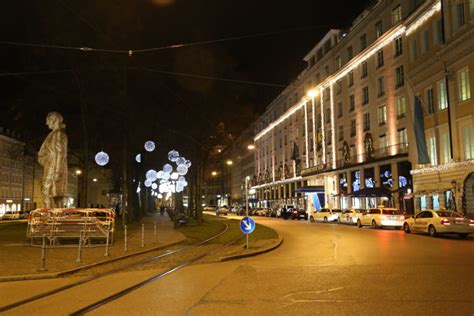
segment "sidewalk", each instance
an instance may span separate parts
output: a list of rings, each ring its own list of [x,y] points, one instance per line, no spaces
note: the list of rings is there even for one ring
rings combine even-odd
[[[15,276],[48,274],[60,272],[103,261],[112,259],[179,242],[187,238],[179,232],[174,230],[173,225],[168,216],[161,216],[157,213],[142,219],[141,223],[128,226],[128,251],[124,252],[124,241],[122,229],[117,222],[114,244],[109,247],[109,256],[105,258],[105,245],[90,247],[86,246],[82,248],[82,262],[76,262],[78,251],[77,245],[60,246],[46,249],[46,267],[47,271],[43,272],[39,271],[41,260],[41,247],[35,246],[31,246],[25,236],[24,242],[2,240],[0,243],[0,279]],[[141,224],[145,224],[145,247],[141,247]],[[157,229],[157,243],[154,242],[154,223],[156,219]],[[23,235],[26,236],[26,227]]]

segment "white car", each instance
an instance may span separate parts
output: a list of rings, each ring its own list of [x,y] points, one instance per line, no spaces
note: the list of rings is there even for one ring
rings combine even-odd
[[[360,229],[363,226],[371,226],[374,228],[393,227],[397,228],[401,228],[405,220],[405,216],[398,210],[394,208],[386,208],[378,208],[370,209],[363,213],[357,220],[357,225]]]
[[[313,222],[315,221],[330,222],[338,221],[339,216],[342,214],[342,210],[338,209],[330,209],[324,208],[319,211],[313,211],[311,215],[310,216],[310,221]]]
[[[217,216],[222,215],[228,215],[229,211],[228,207],[227,206],[223,206],[221,207],[216,210],[216,214]]]
[[[458,234],[460,238],[464,239],[470,234],[474,234],[474,220],[464,217],[460,214],[450,211],[442,210],[438,211],[430,210],[425,210],[405,220],[403,226],[405,233],[415,232],[426,233],[433,237],[439,234]]]
[[[353,225],[357,224],[357,221],[362,214],[362,213],[366,211],[362,209],[350,209],[352,210],[347,210],[343,211],[341,215],[339,217],[339,222],[341,223]]]

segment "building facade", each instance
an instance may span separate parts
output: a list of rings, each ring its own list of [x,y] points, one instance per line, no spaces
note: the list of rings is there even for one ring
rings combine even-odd
[[[472,47],[473,4],[468,1],[378,1],[364,11],[353,23],[349,30],[331,30],[304,58],[308,66],[269,106],[256,125],[255,146],[255,175],[258,185],[254,186],[262,206],[277,206],[290,203],[309,208],[331,207],[350,208],[374,207],[379,204],[392,205],[413,213],[415,205],[421,209],[424,200],[420,194],[432,194],[416,185],[417,174],[429,172],[425,165],[418,169],[413,120],[414,98],[443,78],[445,65],[455,73],[445,87],[453,86],[449,98],[453,105],[430,124],[425,116],[427,136],[435,130],[441,132],[446,129],[444,117],[451,113],[451,130],[472,137],[472,129],[463,126],[472,126],[472,106],[469,89],[471,81]],[[463,166],[470,163],[470,151],[451,135],[452,143],[456,149],[450,152],[459,154],[451,159]],[[460,186],[469,172],[463,170],[456,180],[456,191]],[[450,189],[444,186],[432,190],[438,192]],[[455,101],[454,92],[462,99]],[[439,148],[430,139],[432,148]],[[431,161],[435,167],[439,161]]]

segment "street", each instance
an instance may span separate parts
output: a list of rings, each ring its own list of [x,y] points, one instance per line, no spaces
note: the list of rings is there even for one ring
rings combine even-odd
[[[255,257],[223,263],[199,264],[179,270],[120,299],[112,302],[91,313],[98,315],[130,314],[135,315],[261,315],[268,314],[289,315],[339,314],[409,315],[472,315],[474,311],[473,269],[474,263],[474,245],[472,235],[466,240],[459,240],[455,237],[430,238],[424,235],[405,234],[402,230],[378,230],[333,224],[324,224],[259,217],[255,217],[257,222],[271,227],[284,236],[284,243],[277,249],[269,253]],[[67,314],[102,296],[109,295],[119,286],[140,280],[157,272],[152,270],[122,273],[107,278],[100,284],[80,286],[71,292],[53,296],[9,311],[6,315],[43,314]],[[2,287],[2,304],[10,300],[9,296],[25,297],[37,291],[63,284],[68,281],[63,279],[4,283]]]

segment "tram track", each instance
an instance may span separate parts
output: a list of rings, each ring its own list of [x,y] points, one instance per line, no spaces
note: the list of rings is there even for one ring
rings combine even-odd
[[[228,231],[229,227],[226,223],[222,223],[225,227],[222,231],[215,235],[202,241],[176,249],[167,251],[158,255],[142,259],[132,263],[112,269],[108,271],[99,273],[93,275],[60,287],[55,288],[1,307],[0,308],[0,313],[14,309],[39,300],[68,290],[92,282],[119,272],[124,272],[132,268],[158,261],[159,260],[185,251],[191,249],[195,249],[208,243],[218,238],[223,235]],[[165,270],[165,272],[160,273],[152,277],[154,279],[140,286],[141,282],[135,286],[141,287],[149,283],[159,279],[192,263],[225,247],[226,247],[242,238],[242,235],[236,239],[220,247],[211,251],[208,250],[204,253],[186,260],[177,265],[175,265],[170,269]],[[134,285],[127,290],[133,291]],[[124,296],[119,291],[119,297]]]

